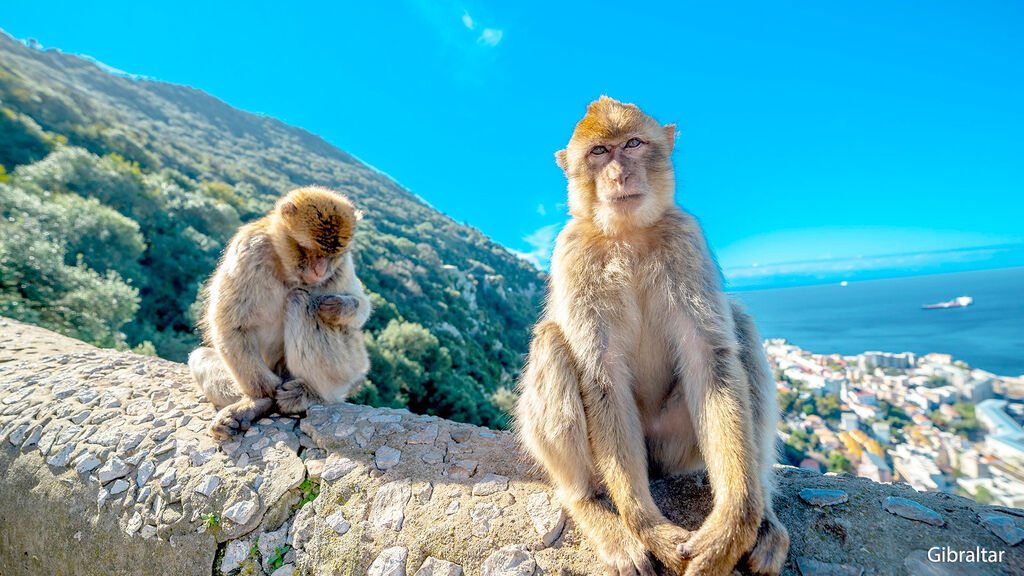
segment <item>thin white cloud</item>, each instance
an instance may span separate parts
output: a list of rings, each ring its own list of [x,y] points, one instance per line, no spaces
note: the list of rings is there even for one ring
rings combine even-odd
[[[525,252],[511,250],[515,255],[531,263],[538,268],[544,270],[549,270],[556,237],[563,224],[555,223],[538,229],[523,238],[524,242],[530,246],[532,250]]]
[[[538,205],[537,209],[537,213],[542,216],[546,216],[546,210],[543,204],[542,203]]]
[[[475,28],[476,24],[468,12],[464,12],[462,17],[462,21],[464,25],[467,29],[472,30]]]
[[[502,39],[503,31],[500,29],[485,28],[480,36],[477,40],[477,43],[490,47],[493,47],[498,45]]]

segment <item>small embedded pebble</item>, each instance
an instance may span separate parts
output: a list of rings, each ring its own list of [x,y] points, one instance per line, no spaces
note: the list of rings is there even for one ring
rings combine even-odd
[[[367,571],[367,576],[405,576],[406,573],[405,566],[408,556],[408,549],[401,546],[397,546],[385,549],[371,564]]]
[[[344,517],[343,513],[340,510],[328,516],[325,520],[326,524],[332,528],[338,535],[343,535],[348,532],[351,526],[349,522]]]
[[[443,461],[444,457],[443,453],[435,450],[436,451],[430,451],[424,454],[421,458],[424,462],[431,465],[435,465],[439,464]]]
[[[541,536],[541,540],[544,546],[550,546],[560,536],[566,521],[566,514],[563,508],[551,502],[549,494],[545,492],[538,492],[531,495],[527,502],[526,508],[536,532]]]
[[[232,505],[223,512],[223,517],[237,524],[242,525],[246,524],[252,517],[258,507],[254,502],[248,501],[241,501]]]
[[[102,462],[90,452],[86,452],[75,461],[75,469],[77,473],[81,474],[89,472],[100,466]]]
[[[528,549],[525,544],[519,544],[504,547],[493,553],[485,560],[481,568],[481,576],[531,576],[537,571],[537,565],[532,553]]]
[[[307,458],[304,462],[308,476],[315,479],[320,478],[324,469],[324,459]]]
[[[148,460],[139,465],[136,478],[138,486],[142,486],[146,484],[152,476],[155,470],[155,464],[151,461]]]
[[[337,456],[333,454],[328,457],[324,463],[321,475],[322,480],[327,481],[332,481],[342,477],[357,468],[357,464],[349,458]]]
[[[945,522],[937,512],[918,503],[908,499],[900,497],[888,497],[885,503],[885,510],[898,516],[909,519],[924,522],[936,526],[942,526]]]
[[[473,496],[487,496],[497,492],[507,490],[509,478],[505,476],[488,473],[478,483],[473,486],[472,492]]]
[[[478,466],[478,462],[474,460],[460,460],[452,462],[447,474],[453,478],[467,479],[474,475]]]
[[[432,444],[436,439],[439,433],[439,426],[435,423],[431,423],[422,430],[409,437],[408,442],[410,444]]]
[[[48,464],[55,467],[66,467],[76,447],[76,443],[65,444],[56,454],[47,459]]]
[[[192,466],[198,467],[209,462],[217,451],[217,447],[212,447],[205,450],[193,452],[190,457]]]
[[[141,528],[143,523],[143,519],[140,513],[136,512],[129,521],[125,529],[125,531],[129,536],[133,535]]]
[[[386,470],[391,468],[400,463],[401,451],[388,446],[383,446],[375,451],[375,458],[376,466],[381,470]]]
[[[1024,529],[1017,528],[1012,518],[1003,515],[988,513],[981,513],[980,520],[982,525],[1009,545],[1013,546],[1024,540]]]
[[[127,490],[129,486],[128,482],[123,479],[117,479],[111,486],[109,490],[110,495],[116,495],[121,493]]]
[[[805,502],[817,506],[827,506],[844,503],[848,501],[848,496],[846,492],[842,490],[816,489],[805,488],[799,492],[799,497]]]
[[[221,483],[221,477],[214,475],[207,475],[203,479],[197,487],[195,491],[200,494],[208,498]]]
[[[226,574],[239,568],[243,562],[249,557],[252,542],[244,540],[235,540],[228,543],[225,549],[220,568],[221,572]]]

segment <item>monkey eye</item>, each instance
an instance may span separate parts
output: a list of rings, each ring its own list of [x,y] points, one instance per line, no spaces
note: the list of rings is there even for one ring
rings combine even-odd
[[[608,150],[605,146],[601,145],[597,146],[596,146],[591,150],[591,154],[596,155],[600,155],[604,154],[608,152]]]
[[[638,138],[632,138],[625,144],[625,148],[635,148],[640,146],[643,142]]]

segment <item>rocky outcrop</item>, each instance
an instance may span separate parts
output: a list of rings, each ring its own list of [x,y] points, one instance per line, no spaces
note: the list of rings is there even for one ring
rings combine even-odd
[[[304,419],[272,417],[260,421],[242,437],[218,444],[204,431],[215,410],[197,396],[184,366],[159,359],[98,349],[32,326],[0,318],[0,574],[334,574],[387,576],[601,574],[594,551],[566,517],[543,480],[523,461],[512,435],[398,410],[343,405],[312,408]],[[982,506],[952,495],[916,492],[905,485],[883,485],[847,475],[821,475],[782,467],[776,509],[794,539],[785,574],[1024,574],[1024,511]],[[653,491],[666,514],[687,528],[696,528],[710,508],[710,491],[700,476],[655,481]],[[992,563],[945,563],[928,560],[928,548],[958,551],[994,550],[1001,559]]]

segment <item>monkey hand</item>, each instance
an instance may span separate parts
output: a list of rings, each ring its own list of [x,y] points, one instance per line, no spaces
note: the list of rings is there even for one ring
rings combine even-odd
[[[275,392],[275,400],[278,411],[282,414],[299,414],[306,411],[313,401],[311,396],[302,380],[298,379],[289,379],[281,384]]]
[[[321,320],[330,325],[341,325],[352,319],[355,315],[359,308],[359,302],[355,297],[345,294],[333,294],[331,295],[322,295],[317,297],[317,312]]]
[[[624,530],[623,533],[597,544],[598,554],[606,566],[607,572],[610,576],[656,576],[657,572],[647,550],[639,540]]]
[[[666,520],[652,527],[643,540],[652,553],[666,566],[676,573],[681,574],[686,570],[689,559],[684,552],[684,545],[692,537],[693,533]]]
[[[693,533],[687,541],[679,546],[679,550],[690,560],[685,572],[685,576],[726,576],[731,574],[739,559],[752,548],[756,540],[758,527],[761,517],[742,518],[732,515],[722,518],[713,510],[700,529]]]
[[[254,375],[243,392],[248,396],[256,398],[273,398],[275,394],[275,390],[281,385],[282,379],[271,371],[264,370]]]

